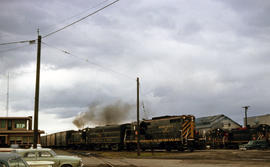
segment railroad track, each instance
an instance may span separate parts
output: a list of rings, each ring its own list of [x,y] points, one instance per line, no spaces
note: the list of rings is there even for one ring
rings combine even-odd
[[[88,152],[75,152],[75,154],[78,154],[82,156],[89,157],[90,157],[98,161],[102,166],[111,167],[119,167],[119,166],[123,167],[127,166],[125,167],[137,167],[137,166],[130,163],[122,159],[112,159],[106,158],[94,153]],[[111,162],[112,161],[114,162]]]
[[[114,165],[103,158],[99,157],[91,156],[93,158],[99,161],[106,166],[111,167],[116,167]]]

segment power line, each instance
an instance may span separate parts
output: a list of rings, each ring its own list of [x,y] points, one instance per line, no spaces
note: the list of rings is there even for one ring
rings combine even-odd
[[[43,44],[47,46],[48,47],[50,47],[57,50],[66,54],[71,54],[69,52],[59,48],[55,47],[44,42],[40,42]]]
[[[72,22],[72,23],[65,26],[59,29],[47,34],[48,35],[43,36],[43,38],[45,38],[58,32],[75,24],[97,13],[102,10],[103,10],[108,7],[119,1],[120,0],[116,0],[103,7],[91,13],[86,16],[83,17],[76,21]],[[35,38],[34,40],[30,40],[16,41],[12,42],[0,43],[0,46],[3,45],[17,44],[20,43],[28,43],[26,42],[30,43],[30,44],[35,42],[36,40]],[[97,6],[107,1],[108,0],[106,0],[104,1],[97,5]],[[76,17],[75,15],[74,17]]]
[[[103,7],[91,13],[86,16],[83,17],[76,21],[72,22],[72,23],[65,26],[46,35],[42,37],[44,38],[43,39],[56,33],[62,30],[64,30],[64,29],[69,27],[85,19],[88,17],[93,15],[106,8],[110,6],[119,1],[120,0],[116,0]]]
[[[70,17],[64,19],[58,22],[58,23],[62,23],[66,22],[66,21],[74,18],[90,10],[95,8],[108,1],[110,0],[105,0],[99,3],[94,6],[93,6],[90,8],[76,14]],[[55,24],[53,25],[48,26],[45,28],[49,29],[53,27],[57,27]]]
[[[16,47],[3,50],[0,50],[0,53],[11,51],[19,49],[30,45],[22,45],[24,46],[20,46]]]
[[[141,106],[143,113],[144,118],[147,119],[152,115],[152,112],[148,109],[147,108],[146,106],[145,108],[145,102],[147,101],[146,99],[147,97],[145,96],[153,92],[153,90],[147,91],[145,94],[142,82],[141,81],[139,87],[140,85],[141,98],[140,96],[141,100]]]
[[[143,89],[142,84],[143,83],[140,83],[141,93],[143,96],[146,96],[150,94],[151,93],[153,93],[153,89],[150,89],[146,91],[144,91],[145,89],[144,90],[145,86]]]
[[[0,45],[8,45],[13,44],[24,43],[28,42],[30,44],[35,43],[35,40],[25,40],[21,41],[17,41],[4,43],[0,43]]]
[[[61,52],[71,56],[85,62],[99,67],[106,70],[114,73],[125,77],[129,79],[134,81],[134,78],[121,72],[116,71],[111,69],[98,64],[94,62],[90,61],[87,59],[85,59],[73,54],[72,53],[62,49],[46,44],[48,43],[43,42],[41,43],[47,46],[57,50]]]

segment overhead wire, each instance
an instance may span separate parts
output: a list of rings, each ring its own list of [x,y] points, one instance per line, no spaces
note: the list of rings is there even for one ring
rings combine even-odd
[[[19,49],[30,45],[22,45],[24,46],[20,46],[12,48],[1,50],[0,49],[0,53],[8,52],[11,51]]]
[[[49,33],[48,34],[43,36],[43,39],[54,34],[67,28],[87,18],[97,13],[102,10],[103,10],[108,7],[119,1],[120,0],[116,0],[112,2],[97,10],[89,14],[88,15],[81,18],[61,28]]]
[[[141,91],[142,90],[141,94],[144,96],[145,96],[153,92],[153,89],[151,89],[147,91],[144,92],[142,86],[140,82]]]
[[[33,39],[35,40],[30,40],[16,41],[12,42],[0,43],[0,45],[8,45],[13,44],[26,43],[26,42],[30,43],[30,44],[35,42],[37,40]]]
[[[151,115],[150,111],[145,108],[145,101],[146,101],[144,97],[149,94],[152,93],[153,90],[147,91],[145,94],[144,91],[143,86],[141,85],[143,85],[141,81],[139,84],[140,92],[141,96],[140,97],[141,100],[140,105],[142,109],[143,113],[143,117],[144,115],[145,119],[149,119],[147,118]]]
[[[94,62],[87,60],[89,59],[82,58],[74,54],[73,54],[70,52],[63,49],[58,48],[50,45],[44,42],[41,43],[47,46],[57,50],[63,53],[71,56],[85,62],[99,67],[106,70],[122,76],[129,79],[134,81],[135,79],[128,75],[121,72],[116,71],[109,68],[103,66]]]
[[[43,38],[45,38],[52,35],[69,27],[89,17],[99,12],[119,1],[120,0],[116,0],[112,2],[97,10],[89,14],[88,15],[81,18],[61,28],[47,34],[42,37]],[[0,43],[0,46],[5,45],[16,44],[20,43],[24,43],[29,42],[27,43],[32,43],[36,41],[36,39],[31,39],[33,40],[27,40],[17,41],[2,43]],[[102,3],[106,2],[105,0],[104,2],[100,2]]]
[[[93,6],[92,7],[78,13],[70,17],[64,19],[58,22],[58,25],[67,21],[68,20],[72,19],[90,10],[95,8],[108,1],[110,0],[105,0]],[[50,29],[52,27],[57,27],[55,24],[53,25],[48,26],[45,28]]]

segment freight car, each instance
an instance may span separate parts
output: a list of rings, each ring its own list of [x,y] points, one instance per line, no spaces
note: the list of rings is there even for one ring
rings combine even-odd
[[[51,134],[43,136],[41,136],[41,145],[45,147],[68,147],[72,146],[74,140],[71,139],[73,139],[72,136],[74,136],[74,133],[78,132],[73,130],[67,130],[69,131],[64,131]],[[81,136],[80,137],[81,139]]]
[[[55,134],[51,134],[46,136],[47,138],[46,142],[47,140],[46,146],[51,147],[55,147],[56,145],[56,141],[55,143],[56,139],[56,135]]]
[[[177,149],[181,151],[188,149],[192,151],[194,149],[195,129],[195,117],[191,115],[184,115],[180,116],[166,116],[153,118],[152,120],[145,120],[140,123],[140,142],[142,150],[149,149],[165,149],[169,151],[172,149]],[[133,149],[136,147],[137,137],[137,133],[136,123],[132,123],[131,126],[130,131],[127,131],[125,142],[127,149]]]
[[[40,144],[45,147],[48,145],[46,145],[47,141],[47,136],[41,136],[40,139]]]
[[[71,134],[75,131],[71,130],[68,130],[70,131],[64,131],[55,133],[56,138],[55,145],[57,147],[69,147],[71,143],[69,142],[71,139]]]
[[[53,134],[49,134],[47,135],[41,136],[41,145],[44,147],[55,147],[56,145],[56,136],[54,132]]]

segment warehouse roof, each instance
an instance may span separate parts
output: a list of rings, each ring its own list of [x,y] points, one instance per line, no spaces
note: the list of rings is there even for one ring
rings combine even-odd
[[[29,120],[27,119],[31,120],[32,118],[32,116],[27,116],[29,117],[0,117],[1,120],[13,120],[22,119],[26,119]]]
[[[210,127],[209,128],[213,126],[214,124],[219,122],[220,121],[224,119],[228,119],[236,124],[240,126],[239,124],[228,117],[222,114],[218,115],[214,115],[214,116],[203,117],[197,118],[195,122],[196,123],[196,127],[199,128],[206,128]]]
[[[270,114],[266,114],[264,115],[260,115],[247,117],[250,118],[255,118],[266,117],[270,116]]]

